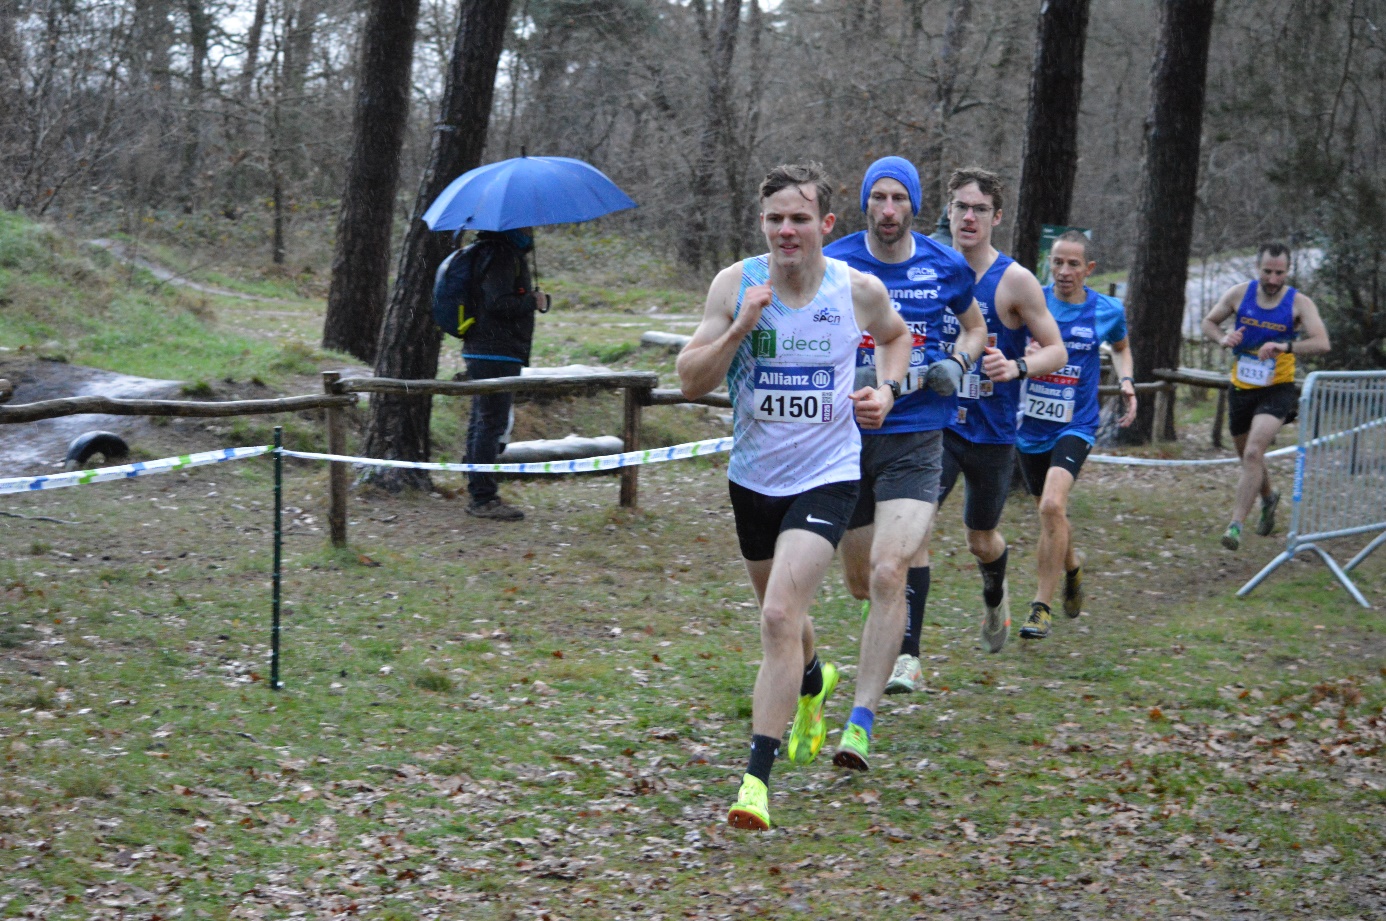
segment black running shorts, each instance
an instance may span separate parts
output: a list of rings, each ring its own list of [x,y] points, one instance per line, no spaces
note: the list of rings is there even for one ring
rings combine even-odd
[[[939,505],[943,503],[954,487],[960,472],[965,480],[965,505],[963,515],[965,527],[974,531],[993,531],[999,524],[1009,491],[1014,464],[1014,449],[1012,445],[971,443],[950,429],[944,432]]]
[[[1234,437],[1246,434],[1250,429],[1254,415],[1267,414],[1280,419],[1282,424],[1293,422],[1297,416],[1300,393],[1298,387],[1293,383],[1287,382],[1268,386],[1244,389],[1232,387],[1229,394],[1229,410],[1228,421],[1230,434]]]
[[[856,501],[860,481],[854,480],[821,485],[802,493],[783,496],[764,495],[729,480],[729,489],[742,556],[749,561],[761,561],[773,558],[779,533],[792,529],[808,530],[825,538],[836,548],[841,539]]]
[[[1018,452],[1021,470],[1027,489],[1032,496],[1038,497],[1042,495],[1046,477],[1050,467],[1058,467],[1069,471],[1075,481],[1092,447],[1085,440],[1075,435],[1063,435],[1052,450],[1044,453],[1032,454],[1022,451]]]
[[[854,529],[873,523],[876,503],[898,499],[911,499],[931,503],[937,502],[942,465],[942,430],[913,432],[862,436],[861,469],[861,488],[848,527]]]

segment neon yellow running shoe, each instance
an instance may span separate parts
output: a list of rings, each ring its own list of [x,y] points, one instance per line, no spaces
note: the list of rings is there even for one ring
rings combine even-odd
[[[852,722],[848,722],[844,726],[833,762],[836,766],[864,772],[869,770],[868,756],[869,748],[869,736],[864,728]]]
[[[1019,634],[1022,639],[1042,639],[1048,636],[1051,630],[1052,622],[1052,616],[1049,606],[1041,602],[1036,601],[1031,603],[1031,608],[1028,618],[1019,630]]]
[[[755,831],[764,831],[770,829],[770,821],[768,811],[768,789],[762,781],[753,775],[745,774],[736,802],[729,810],[727,821],[730,826],[741,829]]]
[[[815,760],[826,739],[827,728],[823,718],[824,705],[838,683],[838,670],[830,663],[821,663],[823,687],[817,695],[803,695],[799,699],[797,712],[790,730],[787,753],[790,762],[796,764],[807,764]]]

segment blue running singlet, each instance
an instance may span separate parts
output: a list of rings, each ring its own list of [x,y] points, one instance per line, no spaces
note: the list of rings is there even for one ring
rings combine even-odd
[[[828,244],[824,254],[843,261],[857,270],[875,276],[885,284],[895,309],[905,321],[913,337],[910,371],[902,385],[902,393],[881,428],[861,432],[865,435],[941,430],[954,417],[956,398],[940,396],[922,384],[928,365],[948,355],[960,329],[958,318],[973,302],[974,274],[960,253],[914,231],[915,254],[902,263],[883,263],[872,255],[867,246],[865,230]],[[857,354],[857,368],[875,370],[875,345],[870,336],[864,336]]]
[[[1063,435],[1076,435],[1091,445],[1099,422],[1100,406],[1098,391],[1101,365],[1099,347],[1102,342],[1115,343],[1128,337],[1122,303],[1086,287],[1084,304],[1071,304],[1058,299],[1052,285],[1045,288],[1047,305],[1057,324],[1068,354],[1068,364],[1054,373],[1028,378],[1021,399],[1021,420],[1016,439],[1017,449],[1025,453],[1049,452]]]
[[[1021,381],[994,383],[981,372],[979,365],[965,376],[959,395],[955,417],[947,428],[970,443],[1010,445],[1016,440],[1016,417],[1021,388]],[[1004,325],[995,306],[996,290],[1006,270],[1015,261],[1003,253],[998,253],[997,258],[977,282],[973,292],[988,327],[987,345],[999,349],[1007,359],[1023,358],[1029,331],[1023,326],[1013,330]]]

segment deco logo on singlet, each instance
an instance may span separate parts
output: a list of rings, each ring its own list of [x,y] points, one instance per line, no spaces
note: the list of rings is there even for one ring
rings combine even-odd
[[[788,357],[797,353],[808,353],[814,357],[827,355],[831,350],[831,341],[827,338],[806,338],[802,335],[787,333],[781,338],[777,338],[776,331],[758,329],[751,332],[752,354],[754,358],[765,358]]]

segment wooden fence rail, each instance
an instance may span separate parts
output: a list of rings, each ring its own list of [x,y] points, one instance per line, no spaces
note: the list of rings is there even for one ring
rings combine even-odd
[[[21,423],[81,414],[97,414],[131,416],[162,416],[207,418],[295,412],[304,410],[341,408],[355,404],[358,398],[350,394],[336,395],[299,396],[271,399],[210,402],[112,398],[99,396],[84,396],[0,406],[0,424]]]
[[[79,414],[200,417],[205,418],[278,413],[325,409],[328,453],[348,457],[345,410],[357,403],[358,395],[371,393],[426,396],[466,396],[506,392],[535,395],[574,396],[609,390],[623,390],[623,449],[638,451],[643,407],[688,404],[725,408],[732,406],[727,392],[716,392],[688,401],[679,390],[657,389],[658,375],[653,372],[633,371],[555,376],[516,376],[473,381],[407,380],[381,378],[343,377],[340,372],[323,372],[324,394],[265,399],[214,402],[131,399],[83,396],[0,407],[0,424],[22,423]],[[1156,394],[1156,420],[1166,418],[1176,384],[1221,390],[1212,443],[1220,448],[1228,382],[1225,374],[1188,368],[1154,370],[1156,381],[1135,384],[1137,394]],[[329,462],[329,534],[334,545],[343,546],[347,543],[348,462]],[[620,507],[631,508],[637,505],[639,466],[621,467]],[[8,381],[0,380],[0,405],[13,394]],[[1120,392],[1117,385],[1102,385],[1098,393],[1107,396]],[[1159,432],[1166,439],[1175,437],[1171,426]]]

